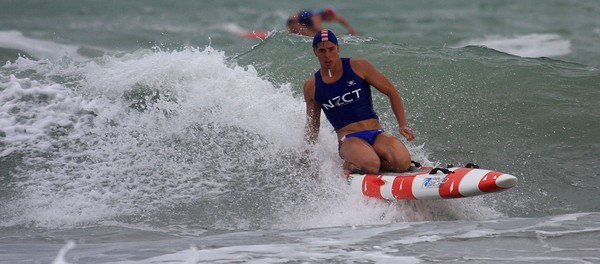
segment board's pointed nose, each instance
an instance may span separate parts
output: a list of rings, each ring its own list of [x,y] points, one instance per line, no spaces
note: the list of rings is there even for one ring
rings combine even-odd
[[[518,182],[518,180],[515,176],[507,174],[502,174],[496,179],[495,184],[499,187],[505,189],[511,188],[515,186]]]

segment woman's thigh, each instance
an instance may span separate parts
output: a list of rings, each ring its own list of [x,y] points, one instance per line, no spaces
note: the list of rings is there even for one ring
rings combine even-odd
[[[411,158],[407,148],[401,140],[387,133],[380,133],[376,138],[373,147],[378,156],[382,159],[382,163],[387,169],[397,171],[402,171],[406,169],[410,166],[410,162]]]
[[[380,164],[380,159],[375,151],[373,147],[364,140],[357,137],[350,137],[345,140],[342,144],[340,148],[340,156],[346,161],[352,163],[356,167],[362,168],[367,171],[378,171]]]

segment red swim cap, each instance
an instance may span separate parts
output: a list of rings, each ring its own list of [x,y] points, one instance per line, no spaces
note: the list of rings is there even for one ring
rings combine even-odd
[[[323,15],[334,16],[335,16],[336,12],[334,8],[331,6],[329,6],[325,8],[322,12]]]

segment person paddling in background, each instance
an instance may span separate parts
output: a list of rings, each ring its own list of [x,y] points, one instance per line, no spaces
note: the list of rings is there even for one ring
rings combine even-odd
[[[290,17],[287,22],[288,32],[294,34],[298,34],[308,36],[313,36],[322,29],[321,25],[323,21],[336,21],[345,26],[351,35],[357,35],[357,33],[347,20],[343,17],[337,14],[333,7],[328,7],[322,10],[301,10]]]
[[[405,145],[399,139],[384,131],[373,108],[371,89],[371,85],[388,97],[395,116],[399,124],[399,133],[409,141],[414,140],[414,134],[407,124],[401,96],[390,81],[367,60],[354,58],[340,58],[337,38],[331,30],[323,29],[314,36],[312,48],[320,64],[320,69],[304,83],[304,94],[306,105],[306,123],[305,138],[308,144],[315,144],[319,133],[321,110],[323,110],[327,118],[336,131],[339,143],[339,153],[344,162],[344,169],[348,171],[371,173],[377,173],[383,171],[403,172],[409,170],[411,163],[411,157]]]

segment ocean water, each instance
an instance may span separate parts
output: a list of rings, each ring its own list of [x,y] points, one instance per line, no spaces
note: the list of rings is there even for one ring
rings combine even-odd
[[[531,263],[600,263],[600,30],[598,1],[391,1],[360,2],[356,1],[174,1],[4,0],[0,5],[0,263]],[[318,67],[308,37],[286,34],[285,20],[294,10],[332,5],[359,30],[359,36],[348,36],[340,25],[327,24],[339,37],[342,56],[366,58],[388,77],[402,94],[409,125],[418,137],[407,145],[414,159],[427,165],[464,164],[473,162],[483,167],[518,176],[519,184],[508,191],[476,197],[439,201],[379,201],[352,194],[340,175],[335,134],[324,118],[318,144],[307,158],[303,138],[304,117],[303,83]],[[397,125],[383,95],[373,94],[385,130],[397,135]],[[271,32],[266,40],[240,38],[238,34],[254,30]]]

